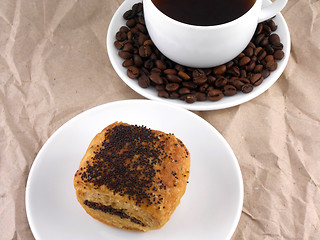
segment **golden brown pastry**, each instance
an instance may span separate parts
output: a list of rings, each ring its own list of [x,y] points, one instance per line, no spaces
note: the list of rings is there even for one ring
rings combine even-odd
[[[185,192],[190,170],[190,155],[184,144],[172,134],[168,134],[141,126],[131,125],[120,122],[115,122],[107,127],[92,140],[74,178],[74,186],[76,190],[77,199],[89,215],[105,224],[129,230],[147,231],[160,228],[167,222],[178,205],[182,196]]]

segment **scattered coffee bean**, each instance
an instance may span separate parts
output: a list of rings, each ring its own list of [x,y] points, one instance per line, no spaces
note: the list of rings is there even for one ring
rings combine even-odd
[[[159,90],[158,92],[158,96],[161,97],[165,98],[169,98],[169,93],[167,91],[163,90]]]
[[[128,77],[130,77],[132,79],[138,78],[139,76],[139,70],[138,68],[134,66],[130,66],[129,68],[128,66],[127,73]]]
[[[222,75],[226,72],[227,68],[227,66],[225,65],[221,65],[213,68],[213,73],[216,75]]]
[[[234,95],[239,91],[246,93],[252,92],[253,88],[261,84],[277,67],[277,61],[283,59],[284,55],[283,48],[279,35],[273,32],[278,28],[273,20],[268,20],[262,23],[259,23],[252,39],[246,48],[235,58],[225,64],[216,67],[203,69],[196,69],[183,66],[172,61],[164,56],[156,47],[151,40],[146,28],[142,9],[143,7],[142,3],[135,3],[132,8],[124,13],[123,17],[126,21],[126,26],[122,26],[116,34],[114,45],[117,50],[120,57],[124,59],[122,65],[127,68],[127,76],[133,79],[137,79],[139,86],[143,88],[154,87],[158,92],[159,97],[175,99],[180,99],[188,103],[192,103],[196,101],[217,101],[226,96],[230,96]]]
[[[281,60],[284,56],[284,52],[281,50],[276,50],[274,53],[274,59],[279,60]]]
[[[220,100],[224,96],[221,90],[215,89],[213,89],[209,91],[207,95],[208,99],[211,101],[216,101]]]
[[[245,84],[241,87],[241,91],[244,93],[248,93],[252,91],[253,89],[253,85],[251,84]]]
[[[150,82],[149,78],[145,75],[143,75],[139,77],[138,82],[139,86],[143,88],[148,88],[150,86]]]

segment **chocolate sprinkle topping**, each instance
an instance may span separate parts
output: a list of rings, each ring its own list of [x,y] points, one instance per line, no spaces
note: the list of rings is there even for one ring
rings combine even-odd
[[[159,198],[150,192],[155,189],[155,186],[160,189],[167,189],[163,183],[156,180],[156,176],[157,170],[161,164],[163,158],[169,157],[163,150],[165,146],[164,141],[160,141],[159,137],[155,135],[153,131],[143,126],[129,125],[118,125],[110,129],[105,132],[105,139],[102,143],[101,146],[92,159],[92,163],[88,163],[81,177],[84,182],[91,182],[97,187],[105,185],[115,194],[117,193],[123,196],[128,194],[128,198],[136,201],[136,205],[140,205],[142,202],[148,205],[161,203]],[[165,134],[165,136],[170,137],[170,134]]]

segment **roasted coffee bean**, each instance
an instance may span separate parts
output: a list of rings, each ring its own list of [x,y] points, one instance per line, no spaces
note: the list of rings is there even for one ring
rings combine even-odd
[[[174,68],[175,68],[175,71],[176,69],[179,73],[179,71],[183,71],[184,72],[185,71],[185,67],[179,64],[176,64]]]
[[[258,73],[262,72],[263,68],[263,65],[259,64],[257,65],[256,65],[253,71],[254,73]]]
[[[244,84],[241,89],[242,92],[244,93],[248,93],[252,91],[253,89],[253,85],[248,83],[249,84]]]
[[[225,85],[222,89],[223,94],[226,96],[232,96],[236,94],[237,92],[237,90],[235,86],[229,85]]]
[[[149,77],[151,81],[158,85],[163,84],[163,80],[159,74],[153,73],[149,75]]]
[[[252,62],[256,62],[257,61],[257,57],[256,56],[252,56],[251,59]]]
[[[154,67],[154,63],[153,60],[149,59],[144,62],[144,67],[147,69],[152,69]]]
[[[227,69],[231,68],[234,64],[234,62],[232,61],[230,61],[227,63],[226,64]]]
[[[215,86],[218,88],[220,88],[224,86],[228,83],[228,80],[224,77],[219,77],[215,82]]]
[[[160,90],[159,92],[158,90],[158,96],[161,97],[165,98],[169,98],[169,93],[168,92],[164,90]]]
[[[143,24],[141,25],[145,25],[145,20],[143,16],[141,15],[139,15],[138,18],[138,23]]]
[[[249,57],[252,57],[254,53],[254,51],[252,47],[247,47],[244,51],[245,55]]]
[[[137,22],[136,27],[141,33],[147,33],[147,30],[145,26],[140,23],[138,23]]]
[[[270,71],[266,69],[264,69],[261,73],[264,78],[266,78],[270,75]]]
[[[149,46],[142,45],[144,46],[140,46],[139,49],[139,55],[144,58],[146,58],[150,56],[152,52],[151,47]]]
[[[176,75],[168,74],[167,77],[170,82],[179,83],[183,81],[181,78]]]
[[[130,52],[121,51],[119,53],[118,51],[118,55],[122,58],[125,59],[129,59],[133,56],[132,55]]]
[[[232,82],[231,84],[237,88],[239,90],[241,90],[243,85],[245,85],[243,82],[238,79],[237,79],[233,81]]]
[[[258,61],[262,61],[267,55],[267,52],[264,50],[262,50],[262,52],[261,50],[257,56]]]
[[[179,71],[178,74],[178,76],[182,78],[183,80],[188,81],[190,78],[190,76],[186,73],[182,71]]]
[[[254,51],[254,55],[257,56],[258,56],[261,51],[263,51],[263,48],[261,47],[257,47]]]
[[[268,45],[269,43],[269,42],[268,38],[264,38],[260,43],[261,44],[259,45],[264,47]]]
[[[160,60],[156,60],[155,63],[155,64],[157,67],[158,68],[162,70],[165,70],[166,68],[166,66],[164,62]]]
[[[136,20],[133,18],[128,20],[127,20],[126,24],[129,28],[133,28],[136,24]]]
[[[247,74],[246,70],[242,69],[240,71],[240,77],[241,77],[245,78],[247,75]]]
[[[125,26],[120,27],[120,30],[118,31],[122,32],[127,33],[130,29]]]
[[[281,60],[284,56],[284,52],[281,50],[276,50],[274,53],[274,59],[279,60]]]
[[[164,72],[164,74],[169,75],[176,75],[177,73],[178,72],[174,69],[165,69]]]
[[[143,61],[141,57],[139,55],[135,54],[133,57],[134,64],[138,67],[144,66],[143,65]]]
[[[178,93],[181,95],[183,95],[191,93],[191,90],[189,88],[183,87],[179,89]]]
[[[119,30],[116,34],[116,39],[119,41],[123,41],[127,38],[127,34],[125,32],[121,32]]]
[[[115,46],[117,50],[121,50],[123,48],[124,44],[123,43],[119,41],[115,41],[114,43],[114,47]]]
[[[202,84],[204,85],[199,86],[199,91],[204,93],[205,92],[206,92],[209,86],[209,84],[207,83]]]
[[[197,85],[190,81],[183,81],[182,84],[184,87],[191,89],[196,89],[197,87]]]
[[[261,73],[258,73],[251,75],[250,80],[250,82],[253,84],[259,80],[260,80],[261,76],[262,77]]]
[[[194,94],[187,94],[185,97],[185,101],[188,103],[193,103],[197,101],[196,95]]]
[[[134,63],[132,59],[126,59],[122,64],[123,67],[128,67],[134,65]]]
[[[156,61],[157,59],[157,57],[153,52],[150,56],[150,60]]]
[[[148,39],[148,36],[142,33],[140,33],[138,37],[138,41],[139,45],[143,45],[145,41],[149,40]]]
[[[133,50],[133,45],[131,43],[127,43],[123,46],[122,50],[128,52],[132,52]]]
[[[144,75],[143,75],[139,77],[138,82],[139,86],[143,88],[148,88],[150,85],[150,80],[148,76]]]
[[[222,91],[217,89],[213,89],[209,91],[207,95],[208,99],[211,101],[217,101],[221,99],[221,97],[222,99],[224,95]]]
[[[136,4],[138,5],[137,9],[137,13],[139,13],[143,11],[143,4],[141,2]]]
[[[161,71],[162,72],[159,68],[152,68],[150,72],[150,74],[156,74],[161,75]]]
[[[144,75],[149,75],[149,70],[145,69],[147,68],[141,67],[140,68],[142,73],[146,74]]]
[[[260,45],[261,41],[265,38],[265,34],[262,33],[258,35],[257,36],[255,39],[255,43],[257,46]]]
[[[248,64],[251,60],[249,57],[245,56],[241,58],[239,62],[239,66],[244,66]]]
[[[207,100],[207,95],[204,93],[200,92],[196,92],[195,94],[197,101],[203,101]]]
[[[172,99],[177,99],[181,96],[176,92],[171,92],[170,94],[169,92],[169,97]]]
[[[273,45],[273,49],[276,50],[282,50],[283,48],[283,44],[281,43],[278,45]]]
[[[277,66],[277,62],[275,61],[270,61],[266,63],[266,67],[269,71],[273,71],[276,70]]]
[[[239,59],[245,56],[246,55],[242,52],[235,58],[238,59]]]
[[[226,72],[227,68],[226,65],[221,65],[213,68],[213,73],[216,75],[222,75]]]
[[[234,76],[240,76],[240,70],[238,66],[235,66],[231,67],[231,68],[227,70],[227,74],[228,73]]]
[[[127,34],[127,38],[128,40],[132,40],[133,39],[133,35],[131,31],[130,30]]]
[[[262,34],[261,33],[263,29],[263,27],[262,23],[259,23],[256,29],[255,34],[256,35]]]
[[[207,81],[209,85],[214,85],[216,80],[216,78],[215,77],[210,75],[210,76],[207,77]]]
[[[265,23],[270,27],[270,28],[272,31],[276,31],[277,30],[277,26],[274,22],[273,20],[270,20]]]
[[[276,46],[278,46],[280,43],[280,37],[276,34],[271,34],[269,37],[269,41],[271,45]]]
[[[139,4],[137,3],[132,6],[132,10],[134,17],[138,12]]]
[[[266,62],[271,61],[275,60],[274,59],[274,56],[272,55],[267,55],[264,59]]]
[[[206,82],[207,81],[207,77],[202,69],[195,69],[192,73],[193,78],[193,82],[197,85],[200,85]]]
[[[166,85],[165,89],[170,92],[173,92],[178,90],[180,86],[179,85],[178,83],[170,83],[166,84]]]
[[[158,91],[162,91],[165,90],[165,86],[162,84],[160,85],[156,85],[155,87]]]
[[[255,44],[251,41],[250,41],[247,47],[250,47],[254,49],[256,48]]]
[[[130,10],[126,11],[123,15],[123,18],[126,20],[128,20],[134,17],[132,13],[133,13],[132,10]]]
[[[138,78],[139,76],[139,70],[138,68],[134,66],[130,66],[129,68],[128,66],[127,73],[128,77],[132,79]]]
[[[267,34],[265,35],[270,35],[272,32],[271,28],[266,24],[264,24],[263,27],[263,32]]]
[[[143,42],[143,45],[148,46],[154,46],[154,44],[152,40],[150,39],[146,40]],[[158,55],[156,53],[154,54]],[[159,56],[157,56],[157,57],[158,57]]]
[[[138,35],[140,33],[138,29],[136,28],[131,28],[130,31],[133,35],[134,36]]]

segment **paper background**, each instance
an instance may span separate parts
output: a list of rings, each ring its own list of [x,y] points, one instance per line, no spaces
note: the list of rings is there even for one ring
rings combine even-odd
[[[108,102],[125,99],[143,98],[124,84],[117,75],[111,65],[106,53],[105,41],[107,28],[113,14],[121,3],[121,0],[59,0],[0,0],[0,7],[0,239],[34,239],[29,227],[25,211],[25,185],[30,168],[37,153],[48,138],[63,124],[76,115],[92,107]],[[288,65],[279,80],[265,93],[249,102],[226,110],[199,112],[195,112],[213,125],[227,140],[237,156],[242,171],[244,182],[244,205],[240,221],[232,239],[320,239],[320,59],[320,0],[290,0],[282,12],[288,24],[292,41],[292,50]]]

